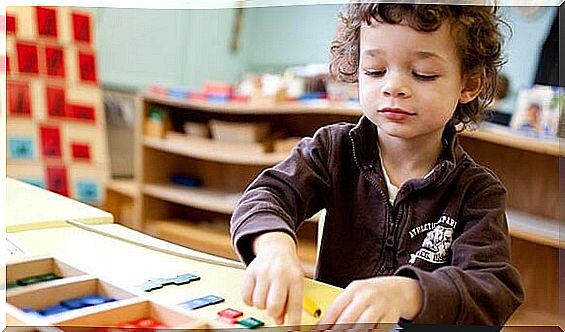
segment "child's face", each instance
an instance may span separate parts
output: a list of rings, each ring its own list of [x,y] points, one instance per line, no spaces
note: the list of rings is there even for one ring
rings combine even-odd
[[[445,125],[451,118],[459,101],[465,102],[462,92],[463,86],[460,67],[460,60],[448,24],[443,24],[436,32],[419,32],[405,25],[380,24],[374,21],[371,25],[361,27],[360,46],[359,89],[361,106],[365,115],[380,128],[380,133],[401,138],[436,137],[442,133]]]

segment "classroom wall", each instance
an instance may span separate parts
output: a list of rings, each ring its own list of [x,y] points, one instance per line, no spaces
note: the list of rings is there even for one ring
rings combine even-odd
[[[328,61],[329,43],[335,37],[336,14],[342,5],[317,5],[313,6],[284,6],[245,9],[240,40],[241,49],[235,55],[229,49],[236,9],[174,10],[99,8],[93,9],[96,14],[100,78],[105,84],[141,87],[153,83],[162,83],[199,88],[206,79],[213,79],[234,83],[247,71],[279,71],[289,66]],[[513,28],[513,35],[506,45],[508,61],[503,71],[510,79],[512,92],[504,105],[504,111],[511,112],[516,91],[521,87],[529,86],[535,74],[539,49],[543,43],[556,11],[555,7],[546,7],[536,18],[526,19],[513,8],[505,7],[502,13]]]

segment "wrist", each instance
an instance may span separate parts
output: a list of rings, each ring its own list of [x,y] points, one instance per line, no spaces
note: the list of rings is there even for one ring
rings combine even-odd
[[[420,286],[418,281],[414,279],[406,277],[397,277],[399,290],[398,294],[402,294],[401,296],[402,300],[401,309],[401,318],[408,320],[413,320],[420,312],[423,306],[423,292]]]
[[[255,238],[253,242],[253,250],[256,255],[266,250],[263,250],[268,247],[268,252],[273,252],[296,253],[296,245],[292,237],[286,233],[282,232],[268,232],[260,235]]]

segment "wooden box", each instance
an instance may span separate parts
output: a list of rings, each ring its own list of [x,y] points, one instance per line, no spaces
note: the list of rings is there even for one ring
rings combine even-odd
[[[56,258],[50,257],[38,257],[30,259],[26,259],[12,262],[6,266],[6,285],[15,284],[20,279],[44,274],[53,273],[63,278],[81,276],[86,275],[86,273]],[[45,287],[45,285],[52,285],[55,283],[61,283],[63,279],[59,279],[57,280],[49,281],[27,286],[20,286],[8,289],[8,294],[25,289],[27,290],[32,288]]]
[[[165,306],[148,300],[140,299],[136,299],[125,305],[115,308],[94,312],[78,317],[66,320],[62,320],[56,323],[62,330],[70,330],[74,327],[119,327],[129,323],[148,318],[167,326],[163,328],[174,328],[193,329],[206,327],[206,323],[195,316],[174,307]]]
[[[236,143],[252,143],[261,141],[269,134],[269,127],[268,123],[255,123],[235,122],[231,122],[215,120],[210,120],[210,126],[213,138],[220,141]]]

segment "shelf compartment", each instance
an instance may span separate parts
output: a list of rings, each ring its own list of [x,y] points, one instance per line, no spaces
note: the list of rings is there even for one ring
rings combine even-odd
[[[138,196],[139,192],[138,186],[135,180],[131,179],[112,179],[106,183],[106,188],[122,195],[129,197],[134,198]]]
[[[145,184],[143,187],[143,193],[147,195],[167,201],[200,209],[227,214],[231,214],[235,207],[237,201],[241,195],[240,193],[230,193],[204,187],[194,188],[171,184]]]
[[[173,135],[163,139],[154,137],[145,136],[143,139],[144,146],[154,149],[179,155],[205,160],[224,163],[240,165],[263,166],[272,166],[283,160],[288,156],[289,152],[283,152],[265,153],[263,144],[259,143],[251,143],[241,144],[221,142],[206,138],[194,137],[186,135]]]
[[[101,310],[70,319],[60,321],[56,324],[63,330],[76,331],[76,327],[118,327],[124,324],[148,318],[156,321],[170,328],[196,329],[203,328],[207,326],[206,322],[193,315],[191,315],[184,311],[147,300],[141,299],[134,299],[129,303],[125,303],[119,307]],[[159,328],[162,330],[167,328]]]
[[[20,292],[25,289],[33,289],[47,285],[59,284],[66,278],[86,275],[86,273],[66,263],[59,259],[45,256],[46,257],[41,257],[27,258],[11,262],[6,267],[6,285],[15,284],[19,280],[24,278],[52,273],[58,276],[62,277],[62,279],[56,279],[51,281],[47,281],[25,286],[18,286],[7,290],[10,293]]]
[[[100,279],[91,276],[75,277],[68,282],[54,285],[43,285],[28,291],[22,291],[12,295],[8,294],[6,301],[9,304],[21,310],[26,307],[38,310],[58,304],[62,301],[87,295],[99,295],[116,299],[116,301],[101,304],[77,309],[47,316],[41,317],[42,319],[51,324],[101,310],[107,308],[113,308],[121,305],[120,301],[136,297],[135,293],[121,288]],[[36,316],[32,314],[27,316]]]
[[[539,217],[512,209],[507,209],[507,216],[510,234],[515,237],[530,241],[536,243],[550,246],[556,248],[565,248],[565,243],[560,235],[560,228],[565,227],[565,223],[555,220]]]

